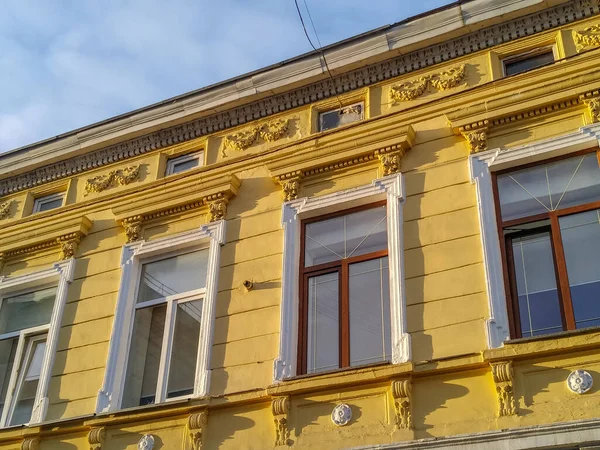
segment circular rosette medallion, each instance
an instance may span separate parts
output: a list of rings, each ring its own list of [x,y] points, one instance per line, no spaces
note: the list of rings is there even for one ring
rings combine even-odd
[[[592,387],[593,383],[593,379],[590,373],[584,370],[579,369],[571,372],[567,379],[567,384],[570,390],[575,393],[579,394],[583,394],[589,391]]]
[[[337,405],[333,410],[331,415],[331,419],[334,424],[338,426],[342,426],[347,425],[350,421],[352,417],[352,411],[350,406],[346,404],[342,403]]]

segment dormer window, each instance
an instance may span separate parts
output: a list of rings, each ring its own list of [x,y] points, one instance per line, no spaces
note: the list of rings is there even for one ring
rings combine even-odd
[[[342,126],[362,120],[364,117],[364,103],[360,102],[340,108],[335,109],[323,112],[319,115],[319,131],[324,131]]]

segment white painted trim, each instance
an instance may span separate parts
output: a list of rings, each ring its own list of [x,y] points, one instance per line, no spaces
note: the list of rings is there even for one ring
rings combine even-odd
[[[556,450],[593,449],[592,445],[600,442],[600,419],[584,420],[522,427],[505,430],[491,431],[444,437],[429,438],[405,442],[354,447],[348,450],[427,450],[432,449],[455,450],[534,450],[551,449]]]
[[[600,123],[582,127],[576,132],[518,147],[503,149],[494,149],[471,155],[469,161],[471,180],[476,186],[477,201],[478,207],[489,310],[489,317],[487,321],[487,339],[489,348],[497,348],[503,346],[503,342],[509,338],[509,323],[503,277],[500,244],[498,233],[495,207],[492,187],[491,172],[522,165],[530,162],[534,162],[600,145]]]
[[[36,424],[44,421],[49,401],[47,394],[56,353],[59,333],[69,285],[73,280],[75,264],[76,259],[72,258],[54,264],[51,268],[44,270],[14,277],[0,277],[0,298],[5,297],[19,291],[45,287],[52,284],[58,283],[56,291],[55,302],[48,327],[47,342],[32,414],[29,424]],[[0,426],[6,426],[7,415],[3,414],[3,420]],[[9,405],[12,401],[7,394],[6,405]]]
[[[195,392],[193,397],[200,397],[208,395],[210,384],[210,360],[214,330],[214,319],[217,289],[220,248],[225,242],[225,220],[212,222],[197,229],[153,241],[139,241],[123,246],[121,265],[122,272],[103,385],[98,394],[96,413],[114,412],[120,408],[129,348],[129,343],[135,307],[135,291],[141,268],[141,261],[147,259],[185,249],[197,245],[208,244],[209,253],[207,274],[201,322]]]
[[[297,359],[299,298],[300,222],[304,218],[344,209],[360,204],[364,204],[383,199],[387,199],[388,217],[387,221],[388,233],[388,252],[390,276],[390,302],[392,345],[392,363],[401,363],[411,360],[410,336],[406,330],[406,304],[404,282],[403,237],[403,222],[402,207],[404,188],[402,174],[397,174],[375,180],[369,185],[313,198],[302,198],[284,203],[282,207],[282,226],[284,230],[284,239],[281,307],[280,314],[280,330],[279,353],[274,363],[273,381],[277,382],[297,375],[296,363]]]

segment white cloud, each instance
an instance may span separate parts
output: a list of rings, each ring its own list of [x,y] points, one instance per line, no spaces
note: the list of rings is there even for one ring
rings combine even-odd
[[[0,152],[24,145],[247,72],[310,50],[299,23],[293,0],[223,0],[218,3],[210,0],[88,0],[84,2],[69,0],[4,0],[0,26]],[[393,22],[443,3],[439,0],[425,0],[419,3],[419,11],[399,0],[381,0],[377,6],[357,0],[307,0],[323,45],[384,25],[394,16]]]

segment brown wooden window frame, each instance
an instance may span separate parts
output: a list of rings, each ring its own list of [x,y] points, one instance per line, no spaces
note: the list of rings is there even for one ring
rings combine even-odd
[[[300,247],[299,294],[299,328],[298,351],[298,375],[307,374],[308,329],[308,279],[312,277],[338,272],[339,292],[339,368],[334,370],[342,370],[350,368],[350,319],[349,296],[349,266],[355,263],[382,258],[388,256],[388,249],[329,262],[305,268],[305,239],[306,225],[365,210],[372,209],[387,205],[387,200],[376,202],[301,220]],[[381,364],[386,363],[382,360]]]
[[[500,175],[554,162],[595,152],[600,164],[600,152],[596,149],[588,149],[506,169],[492,173],[492,186],[502,261],[504,285],[506,294],[510,334],[511,338],[515,339],[522,338],[517,289],[512,250],[512,239],[545,230],[549,232],[556,278],[557,290],[561,312],[563,331],[569,331],[576,330],[576,327],[565,256],[560,230],[559,219],[561,217],[596,209],[600,209],[600,201],[592,202],[506,221],[502,220],[497,179]],[[536,222],[549,219],[550,224],[505,237],[503,230],[508,227]],[[552,335],[549,333],[538,337]]]

